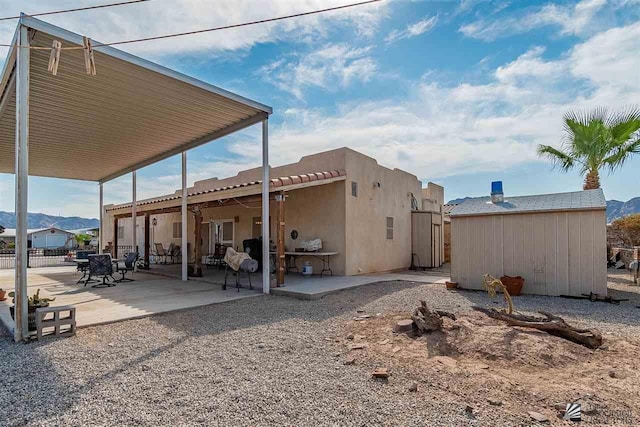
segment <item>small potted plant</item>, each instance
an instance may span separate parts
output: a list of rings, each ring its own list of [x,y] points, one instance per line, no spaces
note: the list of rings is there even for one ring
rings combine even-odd
[[[521,295],[521,292],[525,281],[523,277],[519,276],[514,277],[505,275],[500,278],[500,280],[505,286],[507,290],[511,296],[517,296]]]
[[[38,289],[34,295],[28,298],[28,319],[29,331],[36,331],[36,321],[35,317],[36,309],[42,307],[48,307],[50,302],[54,301],[56,298],[48,298],[40,297],[39,293],[41,289]],[[15,321],[15,292],[11,292],[7,295],[13,299],[14,306],[10,306],[10,312],[11,316]]]
[[[6,299],[6,291],[4,289],[0,288],[0,301],[5,301]]]

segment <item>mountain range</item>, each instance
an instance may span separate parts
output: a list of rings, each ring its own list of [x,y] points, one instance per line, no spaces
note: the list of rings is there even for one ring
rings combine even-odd
[[[617,219],[631,214],[640,213],[640,197],[635,197],[625,202],[614,200],[610,200],[606,202],[606,211],[607,223],[610,223]],[[449,201],[448,204],[459,204],[470,199],[478,199],[483,197],[463,197],[465,198],[460,198]]]
[[[27,228],[32,229],[46,228],[52,226],[66,230],[71,230],[85,228],[99,227],[99,220],[94,218],[71,217],[53,216],[40,213],[28,213],[27,219],[28,223]],[[15,228],[15,214],[11,212],[0,211],[0,225],[6,228]]]

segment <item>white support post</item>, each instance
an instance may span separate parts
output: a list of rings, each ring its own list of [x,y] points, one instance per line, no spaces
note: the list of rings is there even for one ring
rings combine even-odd
[[[188,254],[187,249],[188,245],[187,226],[187,153],[182,151],[182,183],[181,228],[181,235],[182,271],[182,281],[188,281]]]
[[[16,221],[15,252],[15,322],[14,337],[15,341],[20,341],[29,337],[28,323],[27,266],[28,262],[27,223],[28,201],[29,126],[30,56],[30,49],[26,48],[30,45],[29,31],[27,27],[20,25],[17,43],[22,48],[17,48],[16,72],[17,76],[16,95],[16,135],[15,158],[15,207]]]
[[[137,216],[136,218],[137,212],[136,213],[137,205],[137,196],[136,192],[137,182],[136,171],[132,171],[132,209],[131,207],[132,214],[132,252],[137,252]]]
[[[270,256],[269,215],[269,185],[270,181],[268,151],[268,119],[262,120],[262,167],[263,171],[262,194],[262,271],[263,293],[269,294],[270,290]]]
[[[99,227],[98,246],[99,244],[98,253],[103,255],[103,232],[104,212],[103,183],[99,183],[99,207],[100,211],[99,218]]]

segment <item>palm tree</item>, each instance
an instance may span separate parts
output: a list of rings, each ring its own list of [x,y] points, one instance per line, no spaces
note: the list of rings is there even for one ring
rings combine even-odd
[[[599,170],[604,167],[612,172],[619,167],[633,154],[640,153],[640,108],[635,107],[610,114],[605,108],[600,108],[587,112],[578,112],[572,111],[565,114],[564,119],[564,135],[561,149],[546,145],[539,145],[537,151],[539,155],[550,159],[565,172],[576,166],[580,166],[581,174],[585,175],[584,190],[600,188]]]

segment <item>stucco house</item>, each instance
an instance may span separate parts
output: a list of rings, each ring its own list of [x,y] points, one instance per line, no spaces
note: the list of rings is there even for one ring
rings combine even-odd
[[[561,295],[578,296],[592,292],[602,295],[607,295],[606,220],[606,202],[602,189],[563,193],[522,196],[504,196],[500,182],[500,191],[487,198],[470,199],[454,207],[450,214],[451,224],[451,278],[463,288],[472,289],[482,289],[483,274],[488,273],[496,277],[507,276],[521,276],[526,280],[522,293],[555,296]]]
[[[334,275],[352,275],[408,268],[412,262],[412,211],[434,212],[433,221],[440,223],[444,192],[443,188],[431,183],[424,189],[416,176],[404,171],[381,166],[374,159],[347,147],[303,157],[299,162],[270,168],[270,211],[269,226],[275,252],[280,234],[285,251],[295,251],[305,240],[322,239],[323,251],[336,252],[330,258],[330,267]],[[191,263],[195,260],[196,232],[200,239],[199,256],[212,253],[217,242],[243,251],[243,240],[261,237],[261,168],[240,171],[236,176],[224,179],[213,178],[196,182],[188,191],[189,219],[188,224],[189,242],[188,255]],[[181,245],[181,194],[179,190],[172,194],[136,202],[137,250],[147,258],[158,242],[166,248],[171,244]],[[118,254],[130,250],[132,243],[131,203],[105,206],[104,242],[118,248]],[[322,260],[309,257],[315,272],[327,267]],[[434,260],[439,264],[442,258],[442,235],[434,249],[439,254]],[[430,254],[425,261],[429,266],[433,259]],[[439,226],[435,233],[443,233]]]

